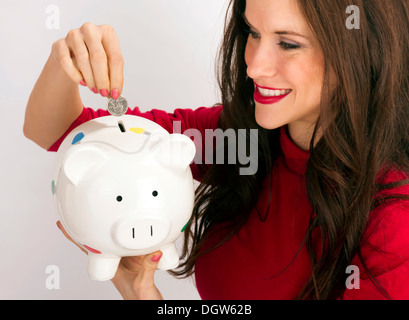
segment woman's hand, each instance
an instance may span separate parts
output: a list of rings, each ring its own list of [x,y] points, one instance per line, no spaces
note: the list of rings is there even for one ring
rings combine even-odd
[[[157,266],[162,254],[160,251],[158,251],[147,255],[131,257],[122,257],[115,276],[111,281],[125,300],[160,300],[164,298],[154,283],[154,276]],[[57,223],[58,228],[62,231],[66,238],[68,239],[80,248],[84,252],[88,255],[88,252],[76,243],[68,234],[63,227],[59,220]]]
[[[123,61],[118,38],[112,27],[107,25],[97,26],[90,23],[86,23],[79,28],[69,31],[66,37],[53,43],[50,55],[30,95],[27,105],[23,130],[26,137],[45,149],[49,148],[69,127],[81,113],[84,105],[81,99],[79,85],[85,85],[95,93],[99,93],[105,97],[110,96],[115,99],[121,95],[123,86]]]
[[[112,281],[115,286],[125,300],[164,300],[162,295],[154,283],[154,276],[157,266],[162,254],[159,250],[156,252],[148,255],[131,257],[122,257],[115,276]]]
[[[107,25],[98,26],[88,22],[84,24],[78,29],[74,29],[69,31],[66,37],[57,41],[53,44],[52,53],[54,57],[61,67],[71,80],[78,84],[85,85],[92,91],[106,97],[110,96],[115,99],[121,95],[123,84],[123,67],[124,63],[117,35],[111,26]]]

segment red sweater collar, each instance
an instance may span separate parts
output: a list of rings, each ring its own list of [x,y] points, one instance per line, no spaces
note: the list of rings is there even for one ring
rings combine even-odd
[[[299,148],[290,138],[287,130],[288,126],[287,125],[280,127],[280,142],[281,148],[283,152],[284,158],[285,163],[288,169],[295,173],[299,175],[304,175],[305,173],[308,157],[309,159],[310,151],[308,150],[306,151]]]

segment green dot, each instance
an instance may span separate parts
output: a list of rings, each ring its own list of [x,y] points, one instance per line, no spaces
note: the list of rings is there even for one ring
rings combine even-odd
[[[55,190],[55,184],[54,179],[51,184],[52,193],[54,196]]]
[[[182,232],[184,232],[188,225],[190,221],[190,219],[184,226],[181,231]]]

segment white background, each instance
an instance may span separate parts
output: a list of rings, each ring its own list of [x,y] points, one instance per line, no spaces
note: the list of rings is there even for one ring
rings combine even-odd
[[[70,29],[78,28],[87,21],[97,24],[111,24],[119,36],[125,63],[125,81],[123,93],[131,106],[139,106],[142,111],[157,108],[172,111],[178,107],[196,108],[200,106],[210,106],[220,101],[214,73],[215,57],[220,42],[227,0],[32,0],[0,0],[0,108],[1,112],[0,209],[0,299],[122,299],[111,282],[97,282],[89,279],[86,272],[86,255],[64,237],[56,226],[56,208],[51,195],[50,177],[55,154],[47,152],[25,138],[22,132],[25,108],[30,92],[48,57],[53,42],[64,37]],[[173,278],[165,272],[159,271],[156,275],[156,283],[166,299],[200,299],[192,279],[182,280]],[[94,108],[106,108],[106,99],[85,89],[81,88],[81,95],[85,105]],[[47,266],[56,265],[59,269],[60,289],[47,289],[46,282],[50,274],[46,273]],[[58,29],[48,29],[46,22],[50,15],[45,9],[54,4],[59,10],[60,24]]]

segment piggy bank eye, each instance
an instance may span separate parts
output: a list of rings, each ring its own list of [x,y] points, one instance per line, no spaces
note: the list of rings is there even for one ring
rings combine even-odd
[[[158,193],[155,189],[152,193],[152,194],[155,198],[158,194]]]
[[[122,201],[122,196],[118,195],[116,198],[117,201],[120,202]]]

